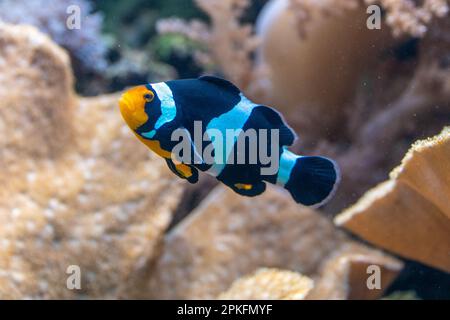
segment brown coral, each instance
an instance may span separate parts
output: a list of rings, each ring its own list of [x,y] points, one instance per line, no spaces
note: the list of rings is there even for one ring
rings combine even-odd
[[[73,81],[71,72],[68,66],[69,61],[67,55],[58,47],[52,44],[48,38],[44,37],[31,27],[24,26],[12,28],[0,23],[0,78],[2,85],[0,89],[1,102],[0,109],[0,148],[2,152],[0,159],[0,167],[5,168],[11,176],[22,176],[26,173],[18,170],[17,166],[32,156],[36,159],[49,158],[55,159],[66,150],[60,146],[66,145],[70,146],[73,142],[71,117],[73,113],[74,96],[71,90]],[[6,185],[3,180],[0,175],[0,184]],[[49,87],[55,91],[49,92]]]
[[[143,278],[142,269],[156,255],[161,236],[170,221],[173,210],[177,205],[183,184],[166,169],[164,164],[142,147],[128,131],[116,109],[117,95],[88,99],[77,99],[72,91],[72,78],[67,55],[45,36],[30,27],[0,25],[0,71],[2,82],[0,90],[0,145],[2,149],[0,180],[2,184],[0,195],[0,298],[109,298],[126,297],[138,289],[137,283]],[[70,290],[66,287],[67,269],[71,264],[81,267],[81,290]]]
[[[443,270],[450,272],[450,208],[449,204],[450,192],[450,128],[446,128],[440,135],[433,138],[415,143],[402,162],[401,166],[394,170],[391,174],[391,180],[383,183],[371,190],[356,204],[339,215],[336,219],[336,223],[346,228],[370,242],[408,258],[417,260]]]
[[[345,248],[352,248],[345,252],[359,253],[363,260],[376,262],[384,270],[388,269],[394,274],[401,270],[402,264],[395,259],[383,256],[377,251],[356,243],[334,228],[329,221],[310,209],[303,208],[292,202],[289,195],[274,187],[269,188],[256,202],[250,198],[242,197],[219,185],[194,212],[167,235],[162,255],[154,267],[148,291],[153,298],[172,299],[197,299],[214,298],[227,289],[235,280],[260,268],[279,268],[298,272],[309,277],[319,277],[319,271],[326,261]],[[354,285],[347,282],[346,273],[354,263],[348,263],[341,274],[332,279],[347,289]],[[334,297],[345,298],[347,290]],[[361,277],[367,276],[365,270],[359,269]],[[382,290],[376,290],[377,295],[381,294]],[[389,285],[387,280],[383,287]],[[365,285],[365,281],[357,285]]]

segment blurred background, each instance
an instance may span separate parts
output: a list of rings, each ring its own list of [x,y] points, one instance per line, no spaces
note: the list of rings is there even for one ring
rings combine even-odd
[[[91,1],[87,0],[0,0],[0,20],[11,24],[31,24],[50,37],[68,52],[73,70],[76,93],[84,98],[119,92],[127,87],[148,82],[158,82],[172,79],[197,77],[205,73],[218,75],[233,81],[255,102],[277,107],[299,134],[301,141],[293,148],[301,154],[320,154],[337,159],[342,169],[343,181],[338,194],[322,213],[331,219],[344,209],[352,205],[367,191],[389,177],[389,172],[397,166],[415,141],[439,134],[443,127],[450,124],[450,19],[447,0],[320,0],[109,0]],[[446,272],[420,262],[405,259],[405,268],[384,295],[393,298],[450,299],[450,275]],[[173,226],[198,206],[216,182],[205,178],[197,188],[187,190],[171,221]],[[81,8],[81,30],[69,30],[65,25],[67,7],[75,4]],[[368,12],[369,5],[377,5]]]
[[[210,17],[190,0],[183,1],[177,0],[160,1],[154,0],[110,1],[106,0],[94,1],[64,1],[52,2],[52,5],[43,5],[46,1],[0,1],[1,9],[0,17],[8,22],[32,24],[53,37],[56,42],[68,50],[71,55],[77,81],[77,91],[81,94],[90,96],[108,92],[116,92],[130,86],[144,82],[177,78],[196,77],[207,71],[218,70],[212,61],[202,63],[195,59],[197,53],[207,50],[204,38],[193,39],[177,32],[158,32],[158,21],[170,18],[179,19],[188,20],[195,19],[199,24],[208,23]],[[83,28],[75,32],[68,30],[61,22],[63,17],[67,16],[66,9],[71,4],[79,5],[81,9]],[[266,1],[257,0],[246,11],[243,20],[254,23],[260,10]]]

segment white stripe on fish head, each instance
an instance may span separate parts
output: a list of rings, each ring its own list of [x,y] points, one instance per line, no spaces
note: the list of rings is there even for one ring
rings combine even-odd
[[[154,127],[156,131],[165,124],[170,122],[174,120],[176,116],[176,107],[172,91],[166,83],[162,82],[161,83],[149,84],[159,99],[161,103],[161,115],[156,122]]]

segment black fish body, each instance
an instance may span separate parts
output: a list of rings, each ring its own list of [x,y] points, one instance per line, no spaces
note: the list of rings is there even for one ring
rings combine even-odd
[[[176,174],[192,183],[198,181],[198,171],[203,171],[215,177],[241,195],[256,196],[265,191],[266,182],[280,185],[289,191],[296,202],[310,206],[322,205],[333,195],[339,180],[339,174],[336,164],[327,158],[298,156],[286,149],[294,143],[296,135],[278,112],[271,108],[256,104],[246,98],[238,88],[228,81],[215,77],[207,76],[197,79],[177,80],[137,87],[130,90],[121,98],[120,107],[123,117],[138,138],[151,149],[166,159],[169,168]],[[189,151],[185,148],[179,153],[180,140],[174,139],[174,133],[189,141]],[[225,142],[217,137],[226,137],[232,131],[238,133]],[[275,166],[269,159],[277,159]],[[211,157],[206,161],[208,153]]]

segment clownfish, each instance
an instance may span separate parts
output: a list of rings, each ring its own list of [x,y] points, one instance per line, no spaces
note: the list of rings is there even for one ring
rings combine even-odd
[[[326,203],[333,195],[338,185],[340,178],[338,166],[335,162],[327,158],[315,156],[298,156],[287,149],[296,142],[297,136],[275,109],[254,103],[244,96],[240,89],[227,80],[211,76],[204,76],[197,79],[176,80],[137,86],[126,91],[119,100],[119,107],[123,118],[137,138],[155,153],[165,159],[170,170],[179,177],[193,183],[198,182],[199,170],[215,177],[240,195],[253,197],[265,192],[267,182],[278,185],[288,190],[296,202],[304,205],[317,207]],[[175,157],[173,153],[180,141],[174,138],[174,132],[184,133],[184,138],[188,139],[189,150],[184,149]],[[239,134],[223,142],[218,138],[226,136],[231,129],[241,133],[251,131],[264,134],[257,135],[244,134],[244,144],[240,140]],[[200,144],[194,137],[199,136],[203,138]],[[263,153],[265,158],[253,157]],[[267,159],[272,159],[275,164],[268,163]],[[211,157],[206,161],[207,150]],[[274,134],[268,136],[268,131]]]

